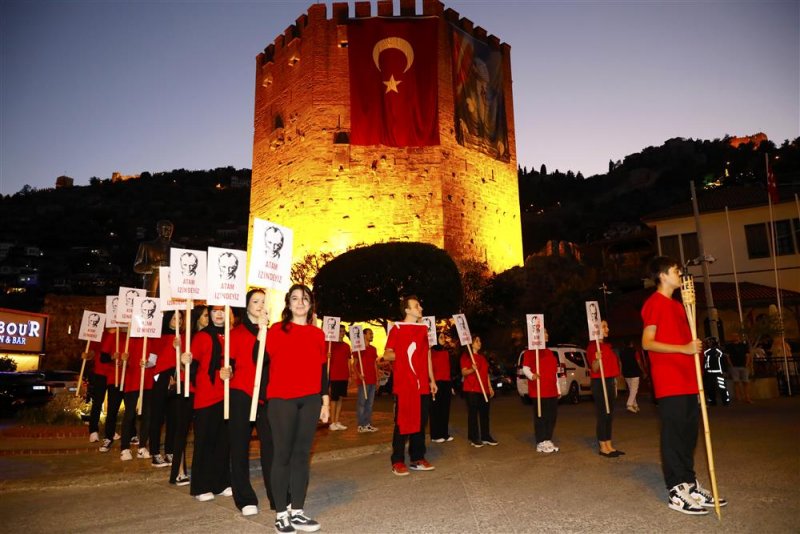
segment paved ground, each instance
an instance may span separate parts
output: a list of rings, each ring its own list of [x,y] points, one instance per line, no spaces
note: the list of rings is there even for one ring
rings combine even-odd
[[[617,406],[613,442],[628,455],[615,460],[598,457],[593,440],[593,408],[587,401],[576,406],[560,405],[555,439],[562,452],[548,456],[533,452],[531,411],[511,395],[497,399],[492,408],[493,435],[500,441],[499,447],[470,448],[465,437],[465,411],[461,401],[454,402],[452,424],[455,442],[430,446],[428,458],[438,469],[401,478],[391,475],[388,456],[390,435],[388,398],[379,400],[376,423],[382,430],[374,435],[357,435],[353,429],[352,404],[342,420],[352,428],[343,432],[318,431],[306,510],[323,524],[323,532],[429,532],[433,533],[534,532],[740,532],[777,533],[800,531],[800,501],[796,495],[800,482],[800,398],[761,401],[757,404],[714,408],[710,414],[719,487],[731,504],[723,510],[722,523],[713,516],[689,517],[667,509],[658,456],[658,426],[654,406],[642,403],[642,413],[633,416]],[[93,450],[84,452],[85,438],[53,438],[66,451],[75,440],[73,454],[0,454],[0,532],[201,532],[264,532],[274,520],[269,510],[249,518],[241,517],[229,497],[199,504],[188,495],[188,489],[169,486],[164,471],[151,468],[144,461],[120,463],[116,453],[101,455]],[[702,438],[695,457],[701,480],[709,486]],[[266,499],[257,460],[253,462],[251,476],[260,498]],[[17,438],[2,438],[0,449],[11,450]],[[30,439],[15,444],[31,447]]]

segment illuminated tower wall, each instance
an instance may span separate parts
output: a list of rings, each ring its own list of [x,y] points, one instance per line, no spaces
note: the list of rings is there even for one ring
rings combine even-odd
[[[392,241],[422,241],[442,247],[456,259],[486,260],[491,270],[498,272],[523,263],[509,47],[438,1],[424,0],[423,13],[415,13],[415,0],[400,0],[400,16],[438,16],[438,84],[440,145],[417,148],[350,145],[349,80],[347,40],[348,4],[334,2],[329,19],[325,4],[315,4],[256,58],[253,166],[250,213],[251,241],[253,217],[267,219],[294,229],[294,261],[309,253],[328,252],[340,254],[353,245]],[[510,161],[500,161],[469,145],[462,146],[455,140],[453,80],[451,62],[450,23],[502,52]],[[378,2],[376,13],[369,2],[355,2],[355,17],[392,16],[392,0]]]

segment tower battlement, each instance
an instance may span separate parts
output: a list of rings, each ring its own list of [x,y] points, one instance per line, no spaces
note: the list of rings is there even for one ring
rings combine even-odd
[[[350,144],[350,75],[348,57],[348,23],[356,18],[395,17],[393,0],[381,0],[373,11],[371,2],[355,2],[353,18],[347,3],[313,5],[256,57],[253,163],[250,215],[251,230],[254,216],[270,220],[295,229],[294,257],[297,261],[308,253],[331,252],[338,255],[354,245],[393,241],[423,241],[443,248],[456,259],[486,261],[492,270],[500,271],[522,263],[522,251],[509,46],[437,0],[424,0],[420,14],[416,12],[416,0],[400,0],[398,17],[437,17],[439,145],[419,147],[363,146]],[[457,142],[453,83],[451,26],[501,52],[507,138],[505,157],[496,158],[468,142]]]

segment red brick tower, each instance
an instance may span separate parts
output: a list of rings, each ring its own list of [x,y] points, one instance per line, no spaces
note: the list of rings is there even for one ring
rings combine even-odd
[[[438,99],[439,145],[422,147],[358,146],[350,144],[350,79],[348,54],[348,3],[333,3],[330,19],[325,4],[315,4],[256,58],[254,138],[250,222],[257,216],[293,228],[295,261],[312,252],[344,252],[349,246],[391,241],[422,241],[442,247],[456,259],[484,260],[496,272],[522,263],[522,248],[511,81],[510,47],[436,0],[424,0],[422,14],[415,13],[415,0],[400,0],[400,17],[436,17],[438,26]],[[507,147],[503,158],[488,153],[468,140],[460,144],[456,138],[452,40],[453,26],[502,53],[503,88],[507,125]],[[371,2],[355,2],[355,18],[392,17],[393,0],[378,1],[376,14],[371,12]]]

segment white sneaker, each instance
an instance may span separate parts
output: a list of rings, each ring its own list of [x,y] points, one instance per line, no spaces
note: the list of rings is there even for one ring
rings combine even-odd
[[[329,430],[333,431],[342,430],[345,428],[339,423],[337,422],[332,422],[329,426]]]
[[[366,426],[368,432],[376,432],[379,430],[378,428],[373,426],[370,424]]]
[[[368,433],[369,431],[367,427],[365,426],[358,426],[357,431],[359,433]]]
[[[555,452],[553,445],[548,441],[543,441],[543,442],[538,443],[536,448],[537,452],[548,454]]]
[[[120,458],[121,461],[129,461],[133,459],[132,454],[130,449],[125,449],[121,451]]]
[[[348,427],[340,423],[337,423],[338,427],[338,430],[346,430]]]
[[[548,440],[546,442],[552,450],[552,452],[557,452],[560,450],[559,447],[555,446],[552,441]]]
[[[221,492],[215,495],[221,496],[230,497],[233,495],[232,489],[231,487],[227,487]]]
[[[432,439],[431,442],[436,443],[443,443],[445,442],[445,438],[435,438],[437,439]]]
[[[692,497],[697,501],[699,505],[705,508],[714,508],[714,502],[713,493],[707,489],[702,487],[696,479],[695,484],[690,485],[689,492]],[[723,507],[728,504],[726,499],[719,497],[719,506]]]
[[[668,507],[685,514],[694,515],[705,515],[709,513],[707,509],[703,508],[698,502],[690,493],[690,485],[686,482],[675,486],[669,490],[669,498]]]
[[[92,432],[89,437],[89,441],[90,443],[99,442],[100,440],[98,432]]]
[[[151,457],[150,453],[146,447],[139,447],[137,453],[137,458],[140,459],[150,459]]]
[[[258,509],[256,505],[248,505],[243,507],[241,511],[243,516],[250,516],[258,514]]]
[[[104,453],[109,451],[113,442],[111,442],[113,441],[106,438],[107,439],[103,439],[102,445],[98,448],[99,452]]]
[[[195,499],[201,502],[205,502],[210,501],[215,499],[214,494],[210,492],[205,493],[201,494],[195,496]]]

